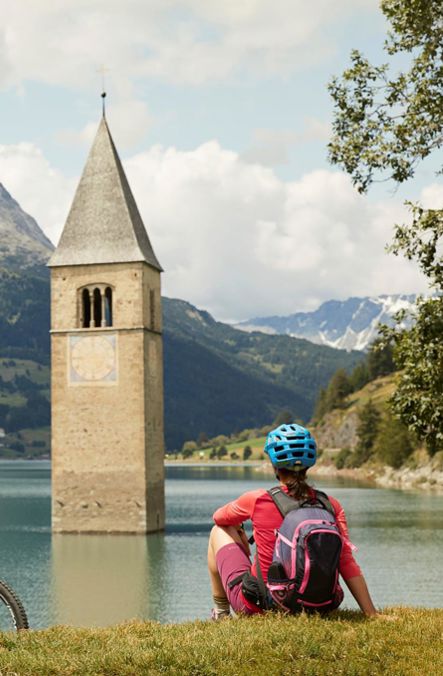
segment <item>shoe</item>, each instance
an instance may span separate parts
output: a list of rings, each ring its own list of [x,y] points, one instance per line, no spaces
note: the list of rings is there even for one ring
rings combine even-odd
[[[230,616],[230,611],[229,609],[225,610],[221,610],[214,608],[213,608],[211,612],[211,620],[214,621],[218,621],[226,619],[230,619],[231,615]]]

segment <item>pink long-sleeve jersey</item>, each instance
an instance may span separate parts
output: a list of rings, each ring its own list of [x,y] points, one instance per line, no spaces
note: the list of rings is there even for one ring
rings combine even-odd
[[[253,526],[253,534],[257,548],[262,574],[266,582],[268,569],[272,561],[274,545],[276,537],[275,532],[280,526],[283,519],[278,509],[266,489],[258,489],[245,493],[235,500],[219,508],[213,515],[214,522],[220,526],[237,526],[250,519]],[[345,581],[361,574],[361,570],[354,558],[348,532],[348,528],[345,513],[340,503],[335,499],[328,496],[330,502],[334,510],[337,525],[343,537],[343,545],[340,559],[339,572]],[[255,557],[251,570],[252,575],[256,575],[256,562]],[[286,487],[282,485],[282,490],[287,491]]]

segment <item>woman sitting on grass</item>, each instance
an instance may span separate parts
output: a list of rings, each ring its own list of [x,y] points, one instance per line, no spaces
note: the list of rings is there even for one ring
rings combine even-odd
[[[289,612],[297,612],[303,609],[324,612],[337,608],[343,599],[343,591],[338,583],[339,572],[364,614],[371,617],[377,614],[361,570],[353,556],[344,510],[337,500],[313,489],[306,482],[307,469],[316,462],[316,444],[308,430],[295,424],[281,426],[269,433],[264,450],[269,457],[281,487],[269,490],[259,489],[247,492],[217,510],[213,516],[215,524],[209,539],[208,562],[214,605],[211,617],[216,620],[230,616],[230,607],[237,613],[250,615],[277,607]],[[249,518],[252,522],[257,552],[251,565],[249,543],[241,524]],[[275,551],[276,538],[279,543]]]

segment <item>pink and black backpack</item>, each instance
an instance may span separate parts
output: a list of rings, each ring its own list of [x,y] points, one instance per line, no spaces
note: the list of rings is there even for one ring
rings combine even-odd
[[[268,571],[267,589],[274,605],[288,612],[296,613],[303,609],[324,612],[337,608],[343,597],[343,593],[338,583],[340,554],[342,549],[343,539],[336,523],[334,510],[326,494],[320,491],[315,491],[315,497],[301,500],[296,500],[282,491],[278,486],[267,491],[284,518],[281,527],[277,530],[272,563]]]

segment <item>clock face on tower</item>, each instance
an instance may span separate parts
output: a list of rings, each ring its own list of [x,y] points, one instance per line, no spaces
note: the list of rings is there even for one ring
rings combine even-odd
[[[113,383],[117,381],[116,362],[116,334],[107,334],[105,335],[73,336],[69,336],[69,356],[68,363],[70,384],[104,384]]]

